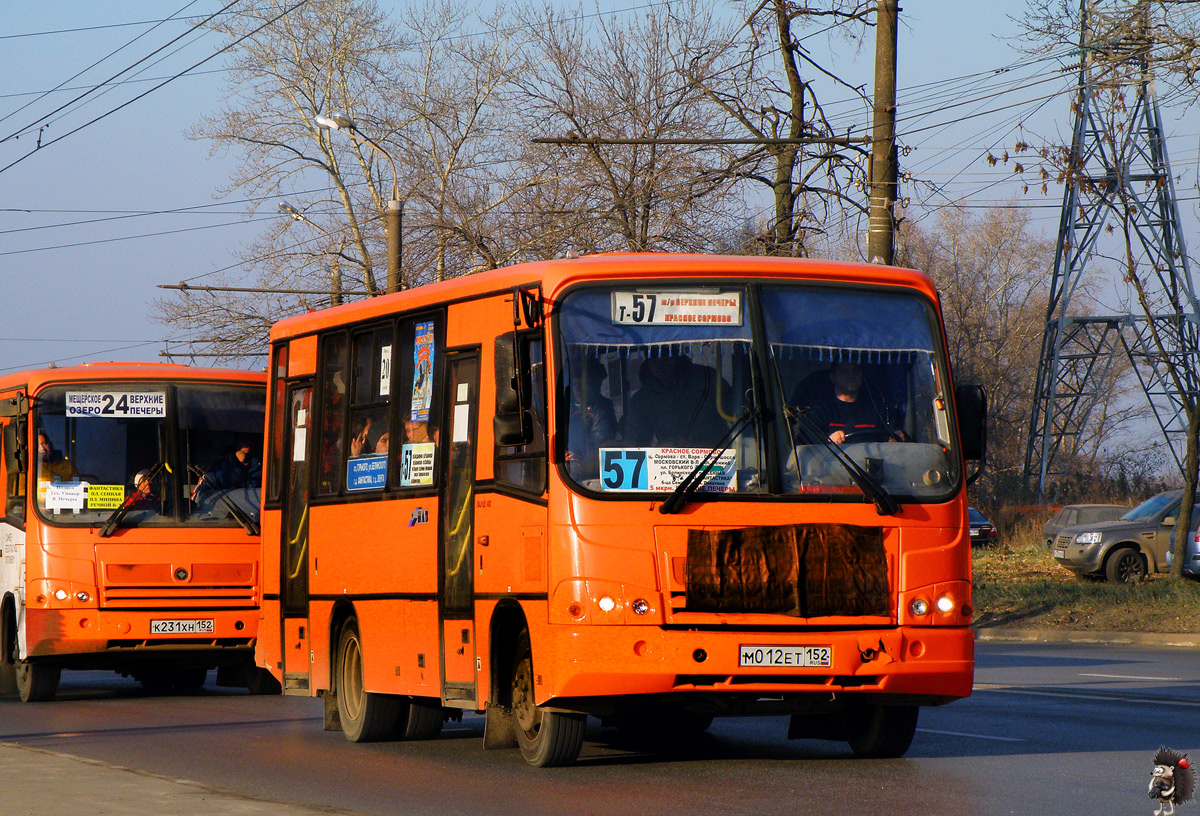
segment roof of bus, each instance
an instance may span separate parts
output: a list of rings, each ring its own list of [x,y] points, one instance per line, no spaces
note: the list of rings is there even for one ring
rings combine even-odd
[[[631,276],[664,279],[676,278],[688,280],[726,276],[733,272],[740,275],[907,286],[922,290],[933,298],[935,291],[931,279],[919,271],[882,265],[824,260],[774,257],[655,253],[612,253],[519,264],[455,278],[396,293],[286,318],[276,323],[271,330],[271,339],[308,333],[327,326],[366,319],[395,312],[432,306],[448,301],[501,292],[516,286],[540,283],[545,297],[552,299],[564,284],[592,280],[618,279]]]
[[[236,381],[265,384],[266,376],[265,372],[222,368],[195,367],[179,364],[156,362],[94,362],[65,367],[54,367],[24,370],[0,376],[0,390],[26,385],[31,392],[47,384],[58,382],[161,380]]]

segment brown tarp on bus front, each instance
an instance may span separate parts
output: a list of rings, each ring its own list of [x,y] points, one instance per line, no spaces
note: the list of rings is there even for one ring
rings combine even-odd
[[[882,528],[832,524],[804,524],[709,531],[689,529],[686,569],[687,583],[686,612],[772,613],[804,617],[843,615],[888,615],[890,611],[886,559],[882,539]]]

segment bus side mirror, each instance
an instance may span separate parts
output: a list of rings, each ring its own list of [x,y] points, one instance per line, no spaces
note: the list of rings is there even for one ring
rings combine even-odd
[[[533,438],[533,429],[531,420],[528,411],[510,414],[497,414],[493,420],[493,427],[495,443],[500,446],[510,446],[528,444]]]
[[[965,460],[984,460],[986,452],[986,431],[987,409],[986,395],[981,385],[961,385],[956,387],[955,397],[958,425],[960,433],[962,453]]]
[[[4,426],[3,435],[3,451],[7,473],[12,474],[21,473],[25,471],[24,463],[25,459],[24,452],[24,447],[21,443],[21,436],[18,432],[19,427],[23,424],[15,420]]]
[[[531,364],[527,357],[527,344],[521,343],[515,331],[496,336],[494,344],[496,403],[493,427],[496,445],[507,446],[527,444],[533,440],[533,429],[529,411],[532,395]]]

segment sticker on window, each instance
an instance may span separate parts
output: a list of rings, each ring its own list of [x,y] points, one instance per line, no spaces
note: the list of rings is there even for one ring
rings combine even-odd
[[[165,417],[166,413],[165,393],[152,391],[132,392],[68,391],[65,396],[65,416],[71,417],[134,418],[148,418]]]
[[[433,320],[415,324],[414,351],[414,368],[410,420],[428,422],[433,390],[432,377],[435,338]]]
[[[665,292],[654,293],[613,291],[611,298],[611,317],[614,324],[669,326],[682,325],[711,325],[742,326],[741,292],[733,292],[718,294],[711,293]]]
[[[87,489],[87,506],[89,510],[110,510],[119,508],[125,501],[125,486],[120,484],[90,484]]]
[[[705,457],[711,450],[702,448],[601,448],[599,452],[602,488],[607,491],[673,491]],[[702,492],[730,492],[736,490],[736,453],[730,449],[721,455],[698,488]]]
[[[39,496],[42,500],[45,509],[55,514],[66,511],[78,513],[85,508],[88,484],[77,479],[70,482],[39,482]]]
[[[427,442],[425,443],[407,443],[402,445],[400,479],[402,486],[427,485],[432,485],[436,447],[435,443]]]
[[[392,347],[390,344],[381,347],[381,361],[380,372],[379,393],[380,397],[385,397],[390,396],[391,370],[391,355]]]
[[[386,454],[355,457],[347,462],[346,486],[348,491],[380,489],[386,486],[387,476],[388,458]]]

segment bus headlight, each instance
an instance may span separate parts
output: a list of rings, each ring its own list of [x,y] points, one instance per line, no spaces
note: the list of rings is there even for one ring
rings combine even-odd
[[[955,601],[948,595],[943,595],[937,599],[936,604],[937,610],[943,614],[948,614],[955,609]]]
[[[910,603],[910,612],[916,616],[923,616],[927,614],[929,610],[928,602],[921,598],[917,598]]]
[[[75,594],[78,601],[86,603],[90,600],[90,596],[88,592],[81,590]]]
[[[53,594],[56,599],[60,601],[64,601],[68,599],[69,593],[65,590],[61,588],[55,590]]]
[[[633,613],[637,615],[644,615],[649,611],[650,607],[648,601],[642,598],[637,598],[630,604],[630,608]]]
[[[610,595],[604,595],[597,602],[598,607],[604,612],[612,612],[616,607],[616,601]]]

